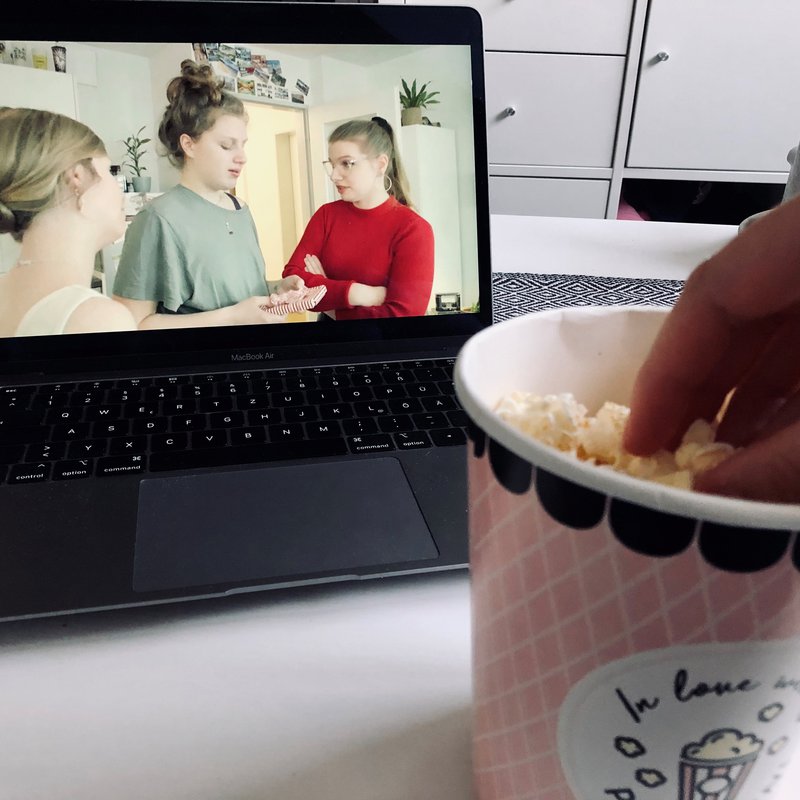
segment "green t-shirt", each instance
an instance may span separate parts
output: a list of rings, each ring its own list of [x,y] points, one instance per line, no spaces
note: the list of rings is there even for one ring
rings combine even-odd
[[[160,312],[195,313],[229,306],[249,297],[268,294],[264,260],[259,247],[254,220],[248,208],[224,209],[206,200],[182,185],[178,185],[145,205],[128,227],[113,287],[113,293],[129,299],[155,301]]]

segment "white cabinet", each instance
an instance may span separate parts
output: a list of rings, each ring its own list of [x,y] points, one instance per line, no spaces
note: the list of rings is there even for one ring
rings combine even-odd
[[[558,179],[551,178],[511,177],[491,176],[489,182],[491,212],[495,214],[594,218],[602,218],[605,214],[609,191],[609,181],[564,178]]]
[[[410,0],[409,5],[466,5],[476,8],[483,16],[485,48],[491,50],[574,53],[625,54],[627,50],[629,26],[634,0]]]
[[[491,52],[485,56],[488,132],[488,152],[490,164],[515,164],[596,167],[611,167],[625,59],[619,56],[590,56],[531,53],[507,53]]]
[[[650,0],[648,24],[643,50],[627,165],[631,167],[786,173],[786,152],[800,140],[800,105],[797,101],[798,78],[798,32],[800,28],[800,3],[796,0],[772,0],[762,5],[749,0]]]
[[[782,184],[788,175],[787,152],[800,140],[800,105],[795,101],[799,77],[797,37],[800,26],[799,0],[615,0],[405,0],[408,5],[468,5],[481,12],[484,30],[490,199],[492,213],[616,217],[624,178],[713,182]]]

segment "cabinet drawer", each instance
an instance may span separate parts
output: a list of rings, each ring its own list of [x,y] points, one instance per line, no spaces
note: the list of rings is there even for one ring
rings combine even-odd
[[[795,0],[773,0],[757,8],[748,0],[651,0],[647,34],[644,44],[628,158],[629,167],[786,172],[786,154],[800,139],[800,106],[797,102],[797,33],[800,28],[800,4]]]
[[[502,53],[487,53],[485,57],[489,163],[501,164],[607,167],[611,165],[625,61],[624,57]],[[507,109],[514,109],[511,116]]]
[[[484,43],[487,50],[512,50],[516,51],[615,54],[626,54],[634,0],[407,0],[407,5],[458,5],[474,7],[480,12],[484,23]]]
[[[509,177],[489,177],[490,197],[490,213],[502,215],[517,215],[598,218],[605,218],[610,183],[604,180]]]

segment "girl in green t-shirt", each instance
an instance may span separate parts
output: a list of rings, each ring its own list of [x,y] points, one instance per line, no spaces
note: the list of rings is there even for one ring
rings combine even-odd
[[[304,286],[302,278],[294,276],[269,285],[252,214],[232,193],[246,160],[245,151],[247,117],[243,104],[236,96],[225,92],[210,67],[185,60],[181,66],[181,75],[171,80],[167,88],[168,104],[157,132],[171,163],[180,169],[180,184],[149,202],[131,223],[127,231],[114,284],[114,297],[129,308],[140,329],[269,323],[285,321],[285,316],[274,310],[285,299],[295,299]]]

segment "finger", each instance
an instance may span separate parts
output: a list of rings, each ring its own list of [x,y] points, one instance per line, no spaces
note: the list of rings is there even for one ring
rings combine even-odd
[[[775,434],[737,451],[718,466],[698,476],[694,486],[698,491],[769,502],[800,502],[800,421]]]
[[[800,198],[781,205],[748,228],[718,253],[695,270],[689,278],[674,308],[667,318],[637,378],[631,400],[631,412],[625,433],[625,446],[634,453],[648,454],[679,436],[684,421],[700,415],[700,406],[714,395],[724,395],[743,375],[749,363],[732,344],[733,339],[744,340],[747,326],[796,305],[800,297],[800,285],[795,276],[800,255]],[[719,373],[719,364],[729,360],[727,374],[732,382],[726,387],[708,385],[708,376]],[[763,344],[751,336],[748,356]]]
[[[796,313],[784,321],[736,390],[719,428],[719,438],[736,445],[744,445],[755,438],[761,430],[794,393],[800,381],[800,363],[794,356],[800,347],[800,313]]]

